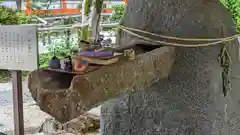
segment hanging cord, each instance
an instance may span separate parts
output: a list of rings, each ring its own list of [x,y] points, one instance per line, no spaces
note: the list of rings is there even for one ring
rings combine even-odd
[[[226,45],[224,45],[221,51],[221,53],[219,57],[219,59],[222,69],[223,67],[222,76],[222,85],[224,97],[228,94],[226,93],[231,90],[231,68],[232,62],[231,57],[228,51],[227,50]]]
[[[127,27],[120,25],[119,28],[120,29],[125,32],[131,35],[135,36],[139,38],[147,41],[165,45],[179,47],[202,47],[215,45],[228,42],[228,46],[230,44],[229,42],[238,38],[239,34],[236,34],[232,36],[221,38],[204,39],[202,38],[183,38],[175,37],[160,35],[153,33],[137,29]],[[219,57],[219,59],[222,69],[223,67],[222,78],[222,84],[223,92],[224,96],[226,96],[228,91],[231,90],[231,83],[230,79],[231,67],[232,62],[231,57],[226,47],[226,45],[225,44],[222,48],[221,53]],[[170,39],[179,41],[183,41],[204,42],[209,42],[211,43],[193,44],[182,44],[170,42],[163,41],[157,40],[142,36],[136,33],[137,32],[139,32],[143,34],[147,34],[153,36],[162,38],[166,39]]]
[[[157,40],[142,36],[134,32],[129,30],[122,26],[118,27],[123,31],[129,34],[145,40],[151,42],[165,45],[177,47],[199,47],[210,46],[222,43],[227,41],[231,41],[236,39],[239,35],[237,34],[229,37],[216,39],[201,39],[193,38],[190,40],[189,38],[185,38],[184,41],[191,41],[200,42],[202,41],[213,40],[211,41],[215,40],[216,42],[205,43],[199,44],[184,44],[174,43],[170,42],[162,41]],[[148,34],[150,35],[155,36],[157,35],[153,33],[150,34],[150,32],[142,32],[142,30],[139,30],[140,33],[140,31],[145,34],[149,33]],[[179,40],[179,38],[173,37],[171,38],[177,38],[174,40]],[[161,38],[163,38],[162,36]]]
[[[240,34],[236,34],[232,36],[221,38],[183,38],[177,37],[167,36],[159,34],[152,33],[147,31],[145,31],[138,29],[128,27],[121,25],[120,24],[119,29],[130,31],[133,31],[142,33],[150,35],[157,37],[168,39],[176,40],[181,41],[197,41],[195,42],[204,41],[214,41],[227,40],[233,38],[238,38],[236,37],[240,36]]]

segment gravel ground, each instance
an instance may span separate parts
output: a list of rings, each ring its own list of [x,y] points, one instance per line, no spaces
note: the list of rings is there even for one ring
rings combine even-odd
[[[27,83],[25,80],[23,83],[23,99],[24,105],[23,103],[24,113],[24,121],[25,133],[30,135],[44,135],[41,133],[37,133],[41,125],[45,120],[47,118],[51,118],[51,116],[40,110],[38,106],[36,106],[27,87]],[[11,82],[9,83],[0,83],[0,131],[3,132],[7,133],[9,135],[13,135],[12,130],[13,132],[14,127],[13,122],[13,108],[12,103],[13,105],[12,96],[12,86]],[[88,112],[98,115],[100,115],[100,107],[96,107],[98,108],[94,108]],[[66,135],[69,133],[63,133]]]
[[[24,102],[23,106],[24,110],[24,122],[26,130],[27,132],[27,130],[31,131],[35,129],[36,130],[42,123],[45,119],[46,118],[50,117],[49,115],[41,111],[35,104],[27,88],[27,82],[23,82],[23,98]],[[11,83],[1,83],[0,86],[0,131],[4,132],[8,131],[12,131],[14,128],[13,123],[13,119],[12,92],[12,87]]]

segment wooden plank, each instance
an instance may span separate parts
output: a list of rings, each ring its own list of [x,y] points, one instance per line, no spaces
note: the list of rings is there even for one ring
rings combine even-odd
[[[23,105],[22,88],[22,84],[21,71],[12,71],[12,76],[13,92],[13,101],[14,117],[14,135],[24,135],[24,129],[23,112]]]

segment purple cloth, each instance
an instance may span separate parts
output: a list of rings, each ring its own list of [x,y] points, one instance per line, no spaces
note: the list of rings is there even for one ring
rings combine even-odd
[[[109,56],[113,56],[113,51],[103,51],[99,52],[84,52],[80,53],[80,56],[84,56],[93,57],[102,57],[106,56],[104,57]]]

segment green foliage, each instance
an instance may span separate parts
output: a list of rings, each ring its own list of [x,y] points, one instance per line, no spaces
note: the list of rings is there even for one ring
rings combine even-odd
[[[237,27],[239,31],[240,25],[240,0],[220,0],[227,9],[232,13],[233,19],[237,26]]]
[[[13,24],[25,24],[30,23],[31,19],[31,16],[26,15],[24,12],[19,11],[9,8],[2,6],[0,6],[0,24],[10,25]]]
[[[5,70],[0,70],[0,83],[9,81],[10,73],[9,71]]]
[[[70,40],[69,44],[66,44],[65,39],[66,38],[62,38],[59,40],[53,40],[53,42],[49,45],[46,46],[46,48],[47,48],[49,52],[41,54],[40,55],[39,61],[40,65],[40,67],[47,67],[48,65],[48,63],[53,56],[57,56],[58,58],[62,58],[66,57],[66,56],[74,53],[77,49],[78,44],[77,39],[78,38],[74,38],[70,39]]]
[[[54,40],[51,44],[46,46],[49,52],[40,54],[39,59],[40,68],[47,67],[49,63],[49,62],[53,56],[57,56],[58,58],[62,58],[66,57],[66,56],[74,53],[77,49],[77,47],[76,49],[78,43],[77,42],[77,38],[74,38],[70,39],[70,43],[72,44],[65,44],[65,38],[61,38],[60,40]],[[0,70],[0,82],[4,82],[8,81],[10,77],[10,73],[6,70]],[[27,76],[27,75],[24,71],[23,77]]]
[[[0,6],[0,24],[5,25],[23,24],[27,24],[30,23],[31,19],[31,16],[26,15],[24,12],[15,10],[13,9],[2,6]],[[10,73],[6,70],[0,70],[0,82],[4,81],[8,81],[10,76]]]
[[[44,67],[48,66],[48,63],[50,59],[54,56],[61,58],[65,57],[65,56],[70,54],[76,50],[75,47],[77,47],[77,42],[76,38],[72,38],[68,44],[65,43],[66,39],[64,38],[59,39],[61,40],[53,40],[53,42],[49,45],[46,46],[49,52],[48,53],[40,54],[40,58],[39,64],[40,62],[40,67]],[[31,20],[32,16],[27,15],[23,12],[19,11],[9,8],[3,7],[5,6],[0,6],[0,24],[6,25],[17,24],[27,24],[31,22]],[[10,76],[9,72],[5,70],[0,70],[0,82],[4,81],[8,81]]]
[[[110,21],[115,22],[119,22],[121,19],[124,13],[125,6],[122,4],[118,5],[117,5],[113,7],[113,12],[111,16],[110,17]]]

